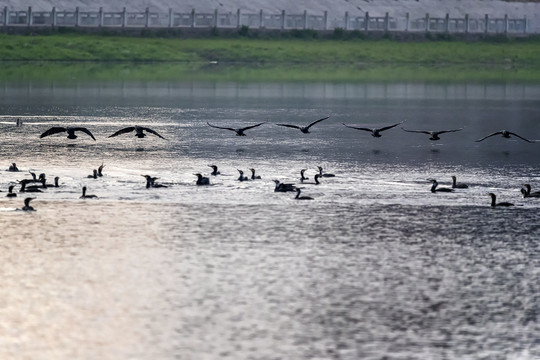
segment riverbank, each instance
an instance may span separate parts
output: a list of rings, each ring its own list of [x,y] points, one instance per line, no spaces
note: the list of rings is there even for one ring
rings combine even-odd
[[[0,72],[0,78],[5,80],[26,78],[39,79],[85,78],[96,79],[163,79],[272,81],[384,81],[388,80],[419,81],[471,81],[540,81],[540,48],[536,39],[523,40],[511,39],[471,42],[444,40],[400,42],[386,39],[375,40],[355,39],[265,39],[240,37],[234,38],[181,39],[175,38],[142,38],[72,34],[54,34],[56,35],[22,36],[0,35],[0,59],[3,63]]]

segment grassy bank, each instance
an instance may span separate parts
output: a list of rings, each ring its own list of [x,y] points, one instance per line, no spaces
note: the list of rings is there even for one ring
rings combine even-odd
[[[536,40],[526,41],[511,40],[502,42],[422,41],[400,42],[388,40],[269,39],[235,38],[214,38],[196,39],[127,37],[72,34],[56,34],[47,36],[22,36],[0,35],[0,59],[3,63],[0,72],[0,79],[34,78],[39,79],[147,79],[151,80],[188,79],[192,80],[325,81],[391,81],[390,79],[409,81],[458,81],[462,80],[493,81],[540,81],[540,42]],[[209,66],[208,62],[217,62],[220,66]]]

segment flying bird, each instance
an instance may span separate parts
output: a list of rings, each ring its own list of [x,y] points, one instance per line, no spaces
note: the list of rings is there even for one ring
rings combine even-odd
[[[233,131],[236,133],[236,136],[246,136],[244,133],[245,131],[259,126],[265,123],[265,122],[260,123],[258,124],[245,127],[241,128],[237,128],[221,127],[213,125],[208,122],[206,123],[211,127],[215,128],[228,130]]]
[[[515,133],[505,130],[500,130],[502,131],[495,132],[480,139],[476,140],[476,142],[480,142],[492,136],[498,135],[502,135],[502,137],[506,138],[510,138],[511,136],[512,135],[521,139],[525,141],[530,143],[535,142],[530,140],[529,140]]]
[[[165,138],[155,131],[149,128],[136,125],[135,126],[129,127],[124,128],[119,130],[113,134],[109,136],[109,138],[113,137],[130,132],[135,131],[135,136],[139,138],[143,138],[147,135],[143,132],[147,132],[155,135],[163,139],[165,139]]]
[[[58,133],[67,132],[67,138],[70,139],[75,139],[78,137],[75,134],[76,131],[80,131],[85,133],[91,137],[94,141],[96,140],[92,133],[86,128],[84,127],[53,127],[51,128],[40,135],[40,138],[44,138],[44,137]]]
[[[409,130],[402,128],[403,131],[417,133],[422,133],[430,135],[430,136],[429,140],[434,141],[440,140],[440,139],[439,135],[444,133],[461,131],[463,128],[456,129],[452,130],[434,131],[418,130]]]
[[[358,130],[361,130],[371,132],[372,137],[378,137],[376,138],[383,136],[379,133],[381,132],[390,129],[398,125],[402,124],[402,122],[396,124],[380,128],[372,128],[360,127],[350,126],[343,123],[342,123],[344,126]]]
[[[287,124],[276,124],[277,126],[281,126],[286,127],[299,129],[302,133],[306,133],[304,134],[310,133],[309,129],[314,125],[320,122],[329,118],[330,117],[324,117],[324,118],[317,120],[304,127],[302,126]]]

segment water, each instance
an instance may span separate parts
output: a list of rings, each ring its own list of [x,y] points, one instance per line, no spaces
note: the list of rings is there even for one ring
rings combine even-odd
[[[427,84],[79,83],[67,83],[6,83],[1,90],[2,168],[15,161],[22,172],[0,171],[1,190],[34,172],[60,177],[60,187],[35,194],[34,213],[21,212],[23,193],[15,199],[0,198],[0,219],[3,229],[0,244],[0,359],[151,359],[540,359],[540,254],[539,243],[540,199],[522,199],[519,187],[529,182],[535,192],[540,189],[539,145],[495,136],[477,144],[474,140],[504,128],[531,139],[540,139],[540,86],[515,84],[459,85]],[[296,183],[303,167],[311,182],[318,166],[337,176],[321,179],[321,185],[303,184],[303,195],[314,197],[313,201],[294,201],[292,193],[275,193],[273,179]],[[61,134],[38,139],[50,126],[86,125],[98,141],[82,134],[72,141]],[[119,129],[136,124],[151,127],[168,139],[151,136],[139,140],[130,134],[106,138]],[[436,178],[442,186],[449,186],[452,174],[470,187],[450,194],[431,194],[427,178]],[[341,125],[382,126],[404,121],[378,139]],[[206,121],[221,126],[242,126],[267,121],[242,137],[206,126]],[[427,135],[403,132],[400,128],[428,130],[464,128],[460,132],[443,134],[439,142],[430,142]],[[211,178],[212,186],[196,187],[194,173],[210,174],[209,164],[217,164],[222,175]],[[290,123],[303,125],[325,116],[331,117],[313,127],[309,135],[273,124]],[[490,208],[488,191],[516,204],[511,208]],[[252,166],[263,179],[239,183],[237,168],[248,174]],[[143,174],[155,176],[168,188],[146,189]],[[95,180],[86,177],[103,162],[104,176]],[[82,186],[100,199],[79,200]],[[15,126],[16,117],[23,119],[23,126]]]

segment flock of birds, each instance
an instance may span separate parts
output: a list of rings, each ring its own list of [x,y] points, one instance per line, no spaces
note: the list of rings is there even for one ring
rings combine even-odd
[[[17,181],[21,186],[19,193],[41,192],[45,189],[51,187],[59,187],[59,178],[55,176],[53,184],[48,184],[44,172],[38,176],[34,173],[30,172],[32,179],[25,179]],[[89,136],[95,141],[96,139],[89,129],[82,127],[67,127],[55,126],[42,133],[39,138],[61,133],[67,133],[67,139],[77,139],[76,132],[81,132]],[[110,138],[135,131],[135,137],[143,138],[149,133],[162,139],[166,139],[154,130],[146,127],[136,125],[120,129],[108,137]],[[278,180],[274,180],[275,185],[274,192],[296,192],[295,200],[314,200],[309,196],[300,195],[302,188],[292,183],[283,183]],[[468,188],[468,185],[456,182],[456,177],[452,176],[453,183],[451,188],[438,186],[437,179],[427,179],[432,184],[431,193],[437,193],[452,192],[456,189]],[[396,127],[403,122],[376,128],[351,126],[343,123],[345,127],[368,132],[375,138],[382,137],[382,132]],[[447,130],[412,130],[401,128],[405,132],[429,134],[429,140],[434,141],[440,140],[440,134],[462,131],[462,128]],[[320,177],[336,177],[332,174],[324,173],[322,167],[318,166],[318,172],[314,177],[312,182],[306,182],[310,179],[305,176],[306,169],[300,169],[300,184],[309,184],[320,185]],[[207,125],[213,128],[232,131],[238,136],[246,136],[245,131],[261,126],[267,122],[263,122],[252,125],[238,128],[217,126],[207,122]],[[516,137],[529,143],[534,142],[506,129],[489,134],[475,141],[480,142],[493,136],[500,135],[504,138]],[[297,129],[306,134],[310,133],[311,127],[329,118],[325,117],[303,126],[292,124],[274,124],[279,126]],[[142,175],[146,180],[146,188],[162,188],[168,186],[155,181],[159,178],[148,175]],[[260,180],[262,176],[256,175],[256,169],[250,168],[251,176],[245,176],[243,171],[238,169],[239,174],[238,181]],[[531,192],[531,184],[524,184],[521,192],[524,198],[540,198],[540,192]],[[194,173],[197,178],[195,184],[199,186],[211,185],[210,178],[199,173]],[[492,207],[505,207],[515,205],[508,202],[497,202],[495,193],[489,193]],[[92,174],[88,178],[97,178],[103,176],[103,163],[98,169],[94,169]],[[30,205],[31,197],[25,197],[24,206],[20,210],[29,211],[36,210]],[[98,198],[92,194],[87,194],[87,189],[84,185],[80,199]],[[18,196],[13,191],[14,185],[10,185],[6,196],[12,198]],[[220,176],[217,165],[209,165],[212,169],[211,176]],[[11,172],[19,172],[15,162],[7,170]]]

